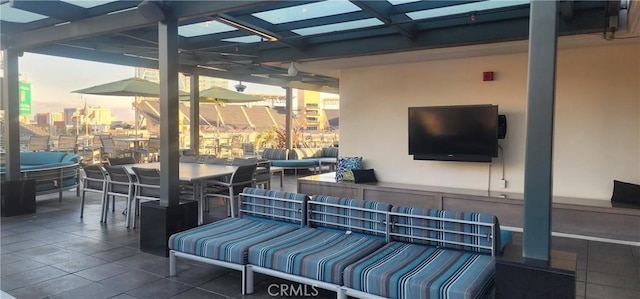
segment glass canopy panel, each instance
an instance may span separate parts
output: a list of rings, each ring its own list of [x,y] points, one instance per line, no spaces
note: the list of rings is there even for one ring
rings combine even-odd
[[[204,22],[198,23],[180,26],[178,28],[178,35],[185,37],[191,37],[219,33],[233,31],[237,30],[237,28],[225,24],[217,21],[206,21]]]
[[[251,43],[263,41],[263,38],[257,35],[248,35],[250,36],[245,36],[233,38],[223,39],[221,40],[227,42],[246,43]]]
[[[47,18],[47,16],[42,15],[22,10],[11,7],[9,2],[0,5],[0,20],[5,21],[19,23],[27,23]]]
[[[323,17],[358,11],[362,10],[361,9],[349,1],[341,0],[330,0],[312,3],[272,10],[252,14],[253,16],[274,24],[278,24]]]
[[[421,1],[419,0],[387,0],[390,4],[394,5],[398,5],[408,3]]]
[[[516,6],[530,3],[530,0],[489,0],[485,1],[471,3],[438,8],[405,13],[408,17],[414,20],[432,18],[453,15],[475,11],[479,11]]]
[[[311,35],[332,32],[349,30],[352,29],[362,28],[381,25],[385,23],[375,18],[369,18],[367,19],[360,20],[324,25],[291,30],[295,33],[304,36]]]
[[[64,2],[81,7],[86,8],[90,8],[102,5],[113,2],[115,2],[115,0],[62,0],[60,1]]]

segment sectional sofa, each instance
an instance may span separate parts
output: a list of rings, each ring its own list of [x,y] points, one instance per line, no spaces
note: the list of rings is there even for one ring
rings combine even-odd
[[[20,152],[20,169],[22,179],[32,179],[36,180],[36,195],[39,195],[58,192],[61,201],[63,191],[77,188],[79,184],[79,165],[80,155],[58,152]],[[2,176],[2,181],[4,181],[4,168],[0,167],[0,172]]]
[[[488,296],[493,289],[495,270],[495,256],[508,240],[502,240],[498,220],[494,215],[392,206],[386,203],[317,195],[311,199],[302,194],[247,188],[240,197],[241,218],[230,218],[172,235],[169,240],[170,256],[170,275],[176,275],[176,257],[186,258],[242,271],[243,293],[253,293],[253,274],[257,272],[335,291],[339,298],[355,297],[362,298],[475,298]]]
[[[271,161],[271,165],[277,167],[281,167],[285,169],[294,169],[296,173],[298,169],[306,169],[313,168],[315,172],[319,172],[323,163],[334,164],[338,157],[338,147],[327,147],[325,148],[297,148],[289,150],[287,149],[264,149],[261,155],[262,159],[267,159]]]

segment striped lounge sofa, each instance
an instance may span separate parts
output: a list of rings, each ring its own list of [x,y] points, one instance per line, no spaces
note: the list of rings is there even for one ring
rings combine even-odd
[[[243,279],[243,294],[245,290],[247,257],[249,247],[256,244],[296,230],[305,225],[307,195],[252,188],[245,188],[240,196],[239,218],[228,218],[171,235],[168,242],[170,253],[170,276],[176,276],[176,257],[198,261],[223,267],[241,271]]]
[[[364,298],[486,298],[493,289],[496,254],[503,245],[498,220],[495,216],[487,214],[421,209],[406,207],[393,207],[387,203],[318,195],[308,201],[305,195],[247,188],[241,197],[243,218],[230,218],[170,236],[170,274],[175,275],[175,257],[183,257],[242,271],[243,294],[252,294],[254,289],[253,278],[256,272],[337,292],[338,299],[344,299],[348,296]],[[300,226],[306,217],[306,226]]]

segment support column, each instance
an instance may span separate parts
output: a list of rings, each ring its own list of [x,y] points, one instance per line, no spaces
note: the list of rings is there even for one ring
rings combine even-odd
[[[526,151],[525,158],[524,193],[523,258],[544,261],[550,261],[551,224],[552,184],[553,161],[552,157],[553,147],[553,136],[557,42],[557,1],[539,0],[533,0],[530,7],[530,21],[528,73],[528,97],[526,123]]]
[[[286,136],[286,140],[285,144],[287,149],[292,149],[292,108],[292,88],[290,87],[285,87],[286,96],[285,97],[286,120],[285,124]]]
[[[3,91],[2,100],[5,111],[4,120],[5,171],[7,181],[20,180],[20,138],[19,134],[20,130],[19,115],[19,71],[18,60],[20,53],[13,49],[6,49],[3,54],[5,65],[4,70]]]
[[[158,23],[159,41],[160,105],[160,163],[161,167],[160,188],[160,206],[173,206],[179,204],[179,130],[178,77],[178,47],[177,20],[166,20]]]
[[[191,117],[190,122],[190,146],[196,155],[198,155],[200,146],[199,141],[199,125],[200,121],[199,110],[199,75],[194,73],[190,75],[190,113]]]

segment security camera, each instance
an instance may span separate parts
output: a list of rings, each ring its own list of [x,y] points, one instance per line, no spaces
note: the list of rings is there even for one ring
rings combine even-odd
[[[236,90],[236,91],[241,92],[242,92],[246,89],[246,85],[244,85],[241,83],[239,83],[234,86]]]

